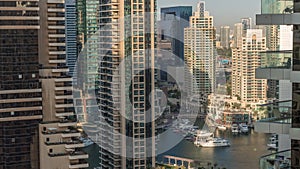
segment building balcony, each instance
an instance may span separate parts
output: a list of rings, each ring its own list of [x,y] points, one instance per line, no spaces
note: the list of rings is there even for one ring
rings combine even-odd
[[[81,142],[69,142],[71,143],[67,143],[65,146],[66,149],[80,148],[84,147],[84,144]]]
[[[48,17],[48,20],[51,21],[64,21],[65,19],[65,17]]]
[[[66,127],[77,126],[77,122],[69,121],[65,122],[62,122],[58,123],[58,126],[61,127]]]
[[[260,106],[266,106],[268,110],[268,117],[265,118],[258,121],[254,123],[254,128],[256,132],[265,133],[266,133],[289,134],[290,132],[292,118],[291,120],[291,101],[289,100],[287,101],[282,101],[270,103],[262,105]]]
[[[257,14],[256,17],[256,24],[259,25],[289,25],[300,24],[300,13],[294,13],[290,14]]]
[[[65,0],[47,0],[47,3],[55,3],[53,4],[60,3],[65,3]]]
[[[270,133],[285,134],[289,134],[291,126],[291,118],[281,118],[283,119],[277,118],[269,118],[267,119],[261,120],[254,123],[254,128],[256,132],[263,133]]]
[[[51,38],[64,38],[65,36],[65,34],[49,34],[48,37]]]
[[[73,104],[57,104],[56,103],[55,108],[70,108],[74,106]]]
[[[61,131],[60,131],[56,128],[48,128],[48,130],[46,131],[42,131],[42,134],[47,135],[51,135],[60,134],[63,135],[61,136],[65,138],[72,137],[79,137],[81,136],[80,132],[76,129],[68,129]]]
[[[66,46],[66,43],[49,43],[49,46],[55,47],[62,46]]]
[[[264,79],[283,80],[291,80],[292,69],[291,71],[292,63],[291,59],[292,57],[292,51],[269,51],[265,52],[261,52],[261,63],[260,68],[256,69],[255,76],[257,79]]]
[[[68,72],[69,72],[69,68],[59,68],[57,69],[52,69],[52,72],[55,73]]]
[[[68,133],[62,134],[63,139],[64,138],[73,137],[79,137],[82,135],[78,132],[74,133]]]
[[[291,168],[291,160],[290,162],[291,156],[291,152],[290,150],[286,150],[284,151],[278,152],[261,157],[259,161],[260,169],[266,169],[275,168],[275,166],[279,166],[279,168]]]
[[[65,9],[63,8],[48,8],[48,12],[65,12]]]
[[[71,162],[69,166],[70,169],[85,168],[89,167],[89,166],[88,162],[84,159],[81,159],[75,162]]]
[[[262,52],[260,53],[261,57],[261,63],[260,68],[265,68],[282,69],[290,69],[292,65],[291,66],[292,62],[291,63],[292,53],[293,55],[292,51],[288,50],[286,51],[270,51]]]
[[[59,100],[64,99],[73,99],[73,96],[71,95],[64,95],[60,96],[55,96],[55,99]]]
[[[291,75],[292,71],[291,69],[281,68],[257,68],[255,72],[255,78],[258,79],[264,79],[281,80],[291,80]]]
[[[19,6],[17,7],[0,7],[0,10],[15,11],[19,11],[17,10],[22,11],[38,11],[41,9],[38,7],[29,7]]]
[[[85,146],[84,145],[82,141],[78,139],[72,139],[69,141],[53,142],[47,142],[46,140],[45,144],[48,146],[62,145],[64,144],[66,149],[76,148],[80,148]]]
[[[51,157],[55,157],[66,156],[69,154],[67,153],[49,153],[47,154]]]
[[[69,156],[69,159],[72,160],[87,159],[88,159],[89,155],[84,152],[82,152],[78,151],[78,152],[71,153]]]
[[[49,54],[52,55],[61,55],[66,54],[66,51],[49,51]]]
[[[73,79],[71,78],[59,78],[54,80],[56,81],[54,82],[72,82]]]
[[[73,116],[74,114],[74,112],[62,112],[60,113],[56,113],[56,117],[60,117]]]
[[[12,112],[25,111],[31,111],[38,110],[42,110],[42,106],[36,106],[32,107],[20,107],[8,108],[0,109],[0,113],[8,112]]]
[[[49,62],[50,63],[56,64],[61,63],[66,63],[66,60],[64,59],[50,59]]]
[[[68,91],[72,91],[73,89],[73,87],[55,87],[56,92],[57,91],[61,91],[65,90]]]

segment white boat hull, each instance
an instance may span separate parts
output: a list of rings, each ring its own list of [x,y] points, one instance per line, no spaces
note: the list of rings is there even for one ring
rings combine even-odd
[[[230,144],[228,140],[217,138],[208,138],[210,139],[200,141],[196,141],[194,144],[197,146],[210,148],[215,147],[225,147],[230,146]]]
[[[212,144],[214,145],[210,144],[200,144],[201,147],[211,148],[216,147],[227,147],[231,145],[229,144]]]

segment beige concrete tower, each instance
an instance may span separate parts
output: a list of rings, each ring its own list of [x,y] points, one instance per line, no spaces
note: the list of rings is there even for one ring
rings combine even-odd
[[[262,30],[258,29],[248,29],[245,37],[242,38],[242,46],[238,48],[233,48],[232,51],[232,96],[238,96],[242,99],[240,100],[251,103],[257,103],[261,100],[266,100],[266,93],[267,87],[266,80],[255,79],[255,69],[259,67],[261,62],[259,53],[266,50],[266,39],[263,35]]]
[[[193,93],[198,94],[209,94],[214,92],[215,86],[215,70],[216,65],[215,61],[216,57],[215,48],[215,28],[213,25],[213,17],[209,15],[209,11],[205,11],[205,2],[200,1],[197,7],[197,10],[194,14],[190,19],[190,27],[185,28],[184,38],[185,50],[185,56],[184,60],[187,68],[185,84],[186,90],[189,94]],[[190,75],[194,76],[191,79]]]
[[[66,66],[65,17],[65,0],[45,0],[39,1],[40,17],[39,44],[39,48],[40,80],[42,86],[43,108],[43,121],[39,124],[40,166],[41,169],[65,168],[85,168],[89,166],[86,160],[89,156],[80,149],[85,146],[79,138],[81,134],[77,128],[77,121],[74,113],[72,89],[72,78],[67,75],[69,70]]]

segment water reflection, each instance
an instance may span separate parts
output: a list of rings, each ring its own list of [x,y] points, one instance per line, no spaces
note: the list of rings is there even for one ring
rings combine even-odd
[[[170,155],[188,158],[207,163],[209,162],[218,164],[218,167],[225,167],[228,169],[239,169],[241,168],[246,169],[250,169],[259,168],[259,158],[271,152],[267,150],[267,145],[268,141],[269,135],[260,133],[257,133],[252,130],[248,135],[232,135],[229,130],[225,131],[220,131],[216,130],[215,136],[225,138],[229,140],[232,146],[228,147],[208,148],[195,147],[193,143],[185,140],[182,141],[177,145],[168,151],[158,156],[158,162],[162,161],[162,155]],[[166,146],[172,142],[172,138],[178,137],[178,134],[168,130],[168,137],[162,138],[160,144],[157,144],[158,148]]]

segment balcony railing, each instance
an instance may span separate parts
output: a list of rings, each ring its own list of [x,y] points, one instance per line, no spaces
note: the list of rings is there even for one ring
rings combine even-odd
[[[292,104],[291,100],[286,100],[284,101],[276,101],[271,103],[260,105],[262,107],[267,107],[268,112],[268,116],[265,118],[258,121],[260,122],[269,122],[282,123],[286,123],[290,124],[291,122],[291,114]]]
[[[85,168],[89,167],[88,162],[84,159],[80,159],[80,160],[73,162],[71,160],[69,167],[70,169],[77,168]]]
[[[290,160],[291,156],[291,152],[290,150],[286,150],[284,151],[283,151],[271,154],[261,157],[259,162],[260,164],[260,169],[265,169],[274,168],[275,166],[279,166],[278,168],[290,169],[291,167],[291,162]]]
[[[262,105],[260,106],[267,107],[267,113],[265,118],[261,119],[254,123],[254,128],[256,132],[267,133],[287,134],[288,134],[291,127],[291,101],[290,100],[286,101],[281,101]]]
[[[261,0],[261,13],[264,14],[278,14],[293,13],[293,0]]]
[[[78,144],[82,144],[84,143],[80,140],[70,140],[72,141],[68,141],[54,142],[47,142],[46,140],[45,144],[50,146],[53,145],[59,145],[64,144],[71,145]]]
[[[260,53],[261,57],[261,64],[260,68],[276,68],[287,69],[291,68],[292,64],[291,57],[292,59],[292,51],[266,51],[268,52],[264,52]]]

